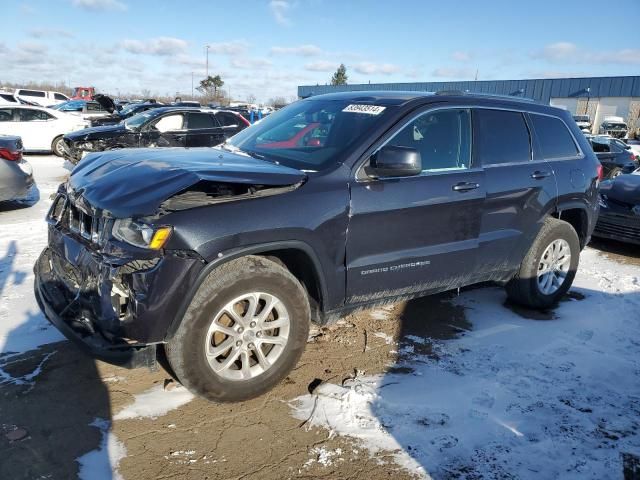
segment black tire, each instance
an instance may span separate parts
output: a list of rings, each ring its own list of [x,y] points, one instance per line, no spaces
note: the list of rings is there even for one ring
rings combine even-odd
[[[202,284],[193,298],[176,333],[165,346],[167,358],[179,381],[192,392],[214,402],[231,402],[247,400],[265,393],[281,381],[295,366],[304,350],[307,341],[310,321],[310,305],[304,289],[298,280],[284,267],[263,257],[247,256],[229,262],[212,271]],[[271,366],[254,378],[238,380],[225,378],[214,371],[205,356],[205,345],[208,329],[224,306],[238,297],[250,292],[263,292],[277,297],[286,309],[289,319],[289,335],[283,350]]]
[[[51,149],[54,155],[61,157],[63,156],[63,147],[62,149],[63,141],[63,136],[58,136],[53,140],[51,145]]]
[[[577,234],[571,224],[548,216],[523,261],[518,272],[506,286],[507,295],[511,301],[529,308],[542,309],[549,308],[555,305],[561,297],[565,295],[571,286],[577,272],[580,250],[580,242]],[[563,282],[555,292],[548,294],[542,292],[538,280],[538,269],[541,264],[541,260],[545,250],[556,240],[563,240],[568,243],[571,256],[567,272]]]
[[[623,172],[623,170],[622,169],[618,167],[614,167],[609,173],[607,177],[607,179],[612,179],[622,174]]]

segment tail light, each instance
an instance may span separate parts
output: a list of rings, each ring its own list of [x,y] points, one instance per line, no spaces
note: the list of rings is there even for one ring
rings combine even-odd
[[[630,157],[633,162],[637,161],[636,155],[632,152],[629,152]]]
[[[603,180],[604,176],[603,167],[600,163],[597,167],[597,173],[598,179],[599,181]]]
[[[22,158],[22,151],[20,150],[12,150],[5,148],[0,148],[0,158],[2,158],[11,161],[20,161]]]
[[[236,116],[240,118],[241,120],[246,126],[250,126],[251,124],[248,120],[241,115],[236,113]]]

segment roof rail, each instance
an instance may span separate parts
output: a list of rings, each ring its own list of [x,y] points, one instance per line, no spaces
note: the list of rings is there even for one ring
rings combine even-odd
[[[460,90],[443,90],[435,92],[436,95],[449,95],[453,96],[458,95],[474,95],[493,98],[516,99],[531,102],[537,103],[537,100],[527,97],[519,96],[524,92],[519,91],[509,94],[486,93],[482,92],[474,92],[467,90],[464,91]]]

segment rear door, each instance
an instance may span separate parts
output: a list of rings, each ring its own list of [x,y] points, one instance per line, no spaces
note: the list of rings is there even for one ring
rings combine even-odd
[[[175,113],[168,113],[152,121],[145,126],[140,137],[140,142],[142,147],[184,147],[186,144],[187,132],[185,124],[185,114],[180,111]]]
[[[482,216],[478,269],[486,277],[490,278],[493,272],[498,276],[503,272],[512,270],[520,264],[524,255],[541,226],[541,220],[546,212],[554,207],[557,191],[553,169],[549,163],[541,159],[534,159],[530,127],[525,113],[518,111],[478,108],[473,110],[475,152],[485,171],[486,199]]]
[[[222,142],[222,128],[218,123],[213,113],[199,112],[189,112],[187,115],[187,134],[186,147],[208,147],[217,145]]]
[[[226,112],[217,112],[216,117],[218,121],[222,127],[222,138],[221,142],[231,137],[248,126],[248,122],[242,118],[240,114],[230,112]]]
[[[347,297],[349,303],[359,303],[373,298],[453,288],[467,283],[474,276],[482,211],[485,195],[483,170],[472,163],[471,142],[471,112],[464,107],[436,110],[428,110],[408,120],[385,145],[415,148],[421,153],[423,171],[420,175],[408,177],[375,179],[358,177],[351,185],[351,201],[347,245]]]

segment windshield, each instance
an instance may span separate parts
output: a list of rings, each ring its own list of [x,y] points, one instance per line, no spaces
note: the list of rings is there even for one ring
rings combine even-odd
[[[356,145],[371,132],[394,107],[358,104],[345,100],[317,100],[312,99],[293,103],[234,136],[227,143],[238,148],[246,153],[300,169],[321,170],[343,161],[349,149]]]
[[[137,103],[132,103],[134,104],[129,104],[125,106],[120,110],[120,114],[124,116],[131,114],[134,110],[138,109],[143,104]]]
[[[144,124],[151,119],[158,115],[152,111],[143,112],[133,116],[129,118],[124,121],[126,127],[132,129],[138,129]]]
[[[574,115],[573,117],[576,122],[589,122],[590,120],[589,116],[583,115]]]
[[[622,123],[607,123],[603,125],[604,128],[611,129],[626,129],[626,124]]]

